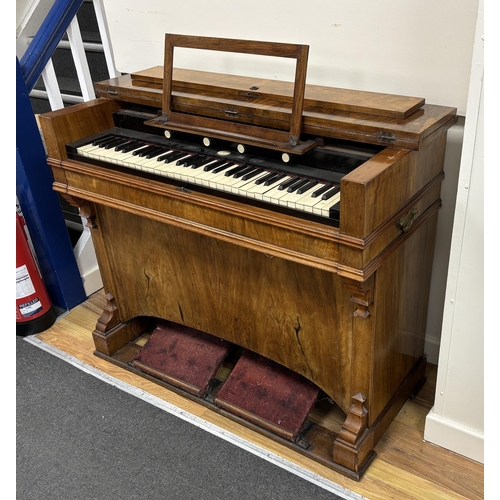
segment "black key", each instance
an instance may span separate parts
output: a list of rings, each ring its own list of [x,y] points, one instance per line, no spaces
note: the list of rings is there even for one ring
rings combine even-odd
[[[124,152],[122,153],[127,153],[142,146],[143,143],[141,143],[137,141],[131,141],[131,142],[127,144],[120,147],[119,146],[119,151]]]
[[[199,169],[209,161],[211,161],[208,159],[210,158],[202,157],[201,158],[194,162],[190,164],[190,167],[193,169]]]
[[[247,167],[239,171],[235,174],[233,176],[234,178],[238,178],[242,177],[246,174],[249,173],[255,169],[255,167],[248,167],[247,165]]]
[[[151,152],[156,149],[157,146],[151,145],[148,146],[138,151],[137,156],[141,157],[145,157]],[[133,155],[136,153],[132,153]]]
[[[228,168],[232,167],[236,164],[232,163],[225,163],[225,164],[214,169],[214,170],[211,172],[215,174],[223,171],[227,169]]]
[[[324,194],[323,195],[321,199],[324,200],[325,200],[329,199],[340,191],[340,187],[338,186],[336,186],[329,191]]]
[[[318,184],[318,181],[316,180],[311,180],[313,181],[309,181],[308,184],[305,185],[301,187],[297,190],[297,194],[303,194],[313,187]]]
[[[135,156],[139,156],[140,154],[141,153],[146,150],[151,146],[145,145],[144,146],[132,151],[132,155]]]
[[[327,184],[325,185],[314,192],[312,193],[311,197],[314,198],[319,196],[323,194],[327,191],[332,188],[333,185],[331,184]]]
[[[182,166],[186,167],[189,166],[189,162],[198,158],[198,155],[191,154],[187,153],[185,153],[184,157],[179,159],[176,163],[176,166]],[[185,156],[187,155],[189,155],[189,156]]]
[[[105,144],[101,146],[105,149],[110,149],[115,147],[123,143],[123,139],[121,138],[116,138],[116,139],[105,143]]]
[[[269,186],[278,182],[282,179],[286,177],[286,174],[276,174],[276,175],[272,177],[272,178],[265,182],[264,183],[265,186]]]
[[[105,143],[108,141],[112,140],[117,137],[113,135],[106,135],[106,136],[99,138],[92,142],[93,147],[94,146],[98,146],[103,143]]]
[[[231,176],[240,171],[241,170],[245,169],[247,167],[244,165],[238,165],[233,168],[229,170],[225,173],[225,176]]]
[[[145,154],[146,158],[150,158],[151,159],[156,157],[167,151],[167,149],[163,147],[157,147],[146,155]]]
[[[209,165],[206,165],[203,170],[208,172],[209,171],[213,170],[227,163],[227,161],[225,160],[218,160],[213,162]]]
[[[115,143],[116,141],[116,137],[111,137],[113,138],[108,138],[108,139],[104,141],[101,141],[96,145],[100,148],[104,148],[109,144]]]
[[[263,170],[261,169],[254,169],[254,170],[242,176],[242,180],[248,180],[263,172]]]
[[[171,155],[170,155],[165,159],[165,163],[170,163],[180,159],[185,156],[186,156],[186,153],[182,152],[176,152]]]
[[[103,147],[106,149],[109,149],[117,147],[123,144],[128,140],[122,137],[116,137],[115,140],[108,142],[105,143]]]
[[[177,152],[174,150],[169,150],[168,152],[161,156],[157,158],[157,161],[162,161],[166,160],[170,157],[174,155]]]
[[[114,150],[117,151],[121,151],[122,148],[127,146],[131,145],[131,142],[136,142],[131,140],[127,138],[124,138],[122,142],[116,145],[115,146]]]
[[[270,173],[261,178],[259,178],[256,182],[257,185],[259,185],[265,182],[266,182],[279,174],[275,172],[270,172]]]
[[[129,145],[131,143],[131,139],[125,138],[123,138],[123,141],[119,144],[114,147],[115,151],[119,151],[122,147]]]
[[[307,179],[299,179],[299,181],[288,187],[287,192],[291,192],[290,193],[295,191],[307,184],[308,184],[309,180]]]
[[[292,185],[300,179],[296,177],[292,177],[281,184],[278,188],[279,190],[283,190],[286,189]]]

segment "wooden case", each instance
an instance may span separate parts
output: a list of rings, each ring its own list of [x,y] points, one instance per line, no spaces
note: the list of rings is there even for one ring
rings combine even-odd
[[[314,382],[341,409],[345,417],[337,434],[313,425],[302,437],[309,444],[284,443],[353,479],[359,479],[374,457],[373,448],[408,397],[420,386],[425,374],[424,342],[430,281],[447,130],[456,120],[456,109],[426,105],[419,99],[305,86],[303,132],[324,138],[355,139],[361,145],[391,143],[342,179],[340,223],[337,228],[221,197],[141,177],[137,172],[118,172],[66,158],[65,144],[113,127],[112,113],[137,102],[161,110],[161,69],[155,68],[96,84],[99,99],[42,115],[40,121],[54,178],[54,189],[78,207],[90,226],[108,303],[93,333],[97,354],[130,370],[129,357],[138,350],[134,340],[152,327],[157,319],[169,320],[217,336],[275,361]],[[187,106],[211,117],[229,103],[239,106],[238,118],[244,122],[256,120],[260,127],[274,125],[280,113],[290,114],[290,85],[282,83],[175,69],[173,79],[173,106],[183,110]],[[259,86],[259,97],[245,95],[244,89]],[[279,114],[267,99],[279,102]]]

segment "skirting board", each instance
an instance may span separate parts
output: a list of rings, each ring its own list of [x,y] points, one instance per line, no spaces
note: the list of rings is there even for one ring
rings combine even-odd
[[[424,350],[427,361],[429,363],[436,365],[438,364],[439,356],[440,340],[439,338],[426,336]]]
[[[426,418],[424,440],[439,446],[450,450],[463,456],[484,464],[484,434],[478,432],[458,424],[437,414],[431,409]]]

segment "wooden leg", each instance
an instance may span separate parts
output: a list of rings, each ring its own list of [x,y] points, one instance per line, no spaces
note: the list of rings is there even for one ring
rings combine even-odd
[[[352,404],[340,432],[333,445],[333,462],[361,476],[376,455],[374,449],[377,443],[411,395],[417,391],[425,381],[426,358],[420,358],[400,388],[389,402],[371,427],[367,427],[368,413],[364,405],[366,398],[362,393],[355,394],[352,398]]]
[[[333,458],[334,462],[355,472],[359,472],[373,453],[370,436],[371,432],[367,427],[367,419],[368,413],[364,405],[366,398],[362,393],[357,393],[352,398],[352,404],[338,436],[334,443],[333,452]]]
[[[103,312],[97,322],[93,335],[94,344],[97,351],[110,356],[129,342],[132,341],[153,326],[154,319],[145,317],[137,317],[125,323],[121,323],[118,313],[114,298],[111,293],[105,293],[106,303]]]

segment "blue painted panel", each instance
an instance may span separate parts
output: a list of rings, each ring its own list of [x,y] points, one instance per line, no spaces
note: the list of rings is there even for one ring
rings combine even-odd
[[[53,177],[46,160],[46,155],[29,98],[29,94],[21,70],[19,62],[16,58],[16,191],[33,243],[47,290],[52,303],[64,310],[68,310],[86,300],[86,296],[68,232],[56,192],[52,190]]]
[[[38,30],[21,60],[20,64],[23,76],[28,92],[31,92],[46,65],[52,56],[58,44],[67,30],[71,22],[76,15],[84,0],[56,0]]]

